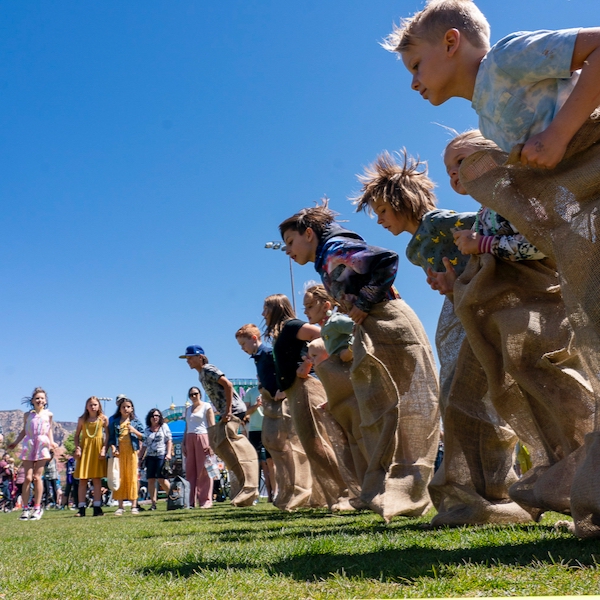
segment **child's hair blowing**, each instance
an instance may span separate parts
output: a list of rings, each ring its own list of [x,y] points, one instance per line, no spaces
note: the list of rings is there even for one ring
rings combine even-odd
[[[472,129],[456,135],[447,145],[446,150],[452,147],[454,148],[467,147],[475,148],[478,150],[501,150],[496,143],[484,137],[479,129]]]
[[[39,393],[43,393],[45,395],[46,401],[45,408],[48,408],[48,396],[46,392],[43,388],[39,387],[36,387],[33,391],[31,395],[31,396],[23,398],[22,403],[25,404],[29,404],[31,408],[34,408],[33,398]]]
[[[256,336],[259,341],[261,340],[261,333],[259,329],[255,324],[250,323],[244,325],[237,330],[235,334],[236,339],[241,337],[250,338]]]
[[[413,158],[404,149],[396,154],[400,160],[396,160],[394,156],[386,151],[380,154],[373,163],[366,168],[363,175],[357,175],[362,186],[360,195],[352,199],[357,211],[373,212],[373,204],[379,201],[388,203],[396,212],[415,220],[420,221],[425,213],[436,208],[436,198],[434,193],[435,183],[429,178],[428,173],[427,163]]]
[[[267,297],[264,302],[265,314],[265,326],[264,333],[266,338],[272,340],[277,338],[282,329],[285,322],[296,317],[294,310],[287,296],[280,294],[274,294]]]
[[[472,0],[429,0],[424,9],[416,13],[411,17],[402,19],[400,26],[395,26],[392,32],[381,45],[388,51],[400,53],[405,51],[419,39],[434,44],[440,42],[449,29],[456,29],[476,48],[488,49],[490,45],[490,27],[488,21]]]
[[[327,226],[334,222],[337,213],[328,208],[328,199],[324,198],[319,205],[309,208],[305,208],[282,222],[279,226],[280,233],[283,238],[286,231],[290,230],[295,231],[302,235],[309,227],[314,231],[318,239],[321,239]]]

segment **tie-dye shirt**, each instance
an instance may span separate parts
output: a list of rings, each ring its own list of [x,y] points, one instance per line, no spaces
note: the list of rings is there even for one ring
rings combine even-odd
[[[393,285],[398,265],[398,255],[392,251],[378,247],[370,246],[356,233],[346,230],[334,223],[329,226],[319,243],[316,253],[315,268],[321,276],[323,284],[327,290],[340,304],[344,312],[348,312],[353,305],[365,312],[369,312],[374,305],[386,299],[395,299],[399,297]]]
[[[481,62],[475,84],[472,105],[479,116],[479,128],[485,137],[492,140],[506,152],[510,152],[514,145],[523,143],[532,136],[546,129],[571,93],[580,74],[570,72],[575,43],[579,29],[566,29],[557,31],[518,32],[505,37],[492,47]]]

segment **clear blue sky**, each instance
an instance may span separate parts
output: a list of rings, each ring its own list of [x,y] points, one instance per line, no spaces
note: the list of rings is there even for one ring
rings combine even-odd
[[[354,214],[347,197],[357,190],[356,174],[382,150],[406,149],[429,161],[441,207],[475,211],[476,203],[451,192],[440,156],[448,136],[439,123],[461,130],[477,125],[468,101],[454,99],[436,109],[410,90],[408,73],[397,59],[377,45],[395,22],[423,6],[415,0],[281,2],[117,1],[34,0],[0,3],[0,229],[0,409],[20,408],[20,399],[38,385],[46,389],[57,420],[75,420],[88,396],[130,395],[142,416],[151,406],[168,407],[172,396],[180,404],[197,377],[178,356],[188,344],[202,344],[211,360],[230,377],[254,377],[253,362],[241,352],[234,338],[235,329],[247,322],[260,323],[263,297],[273,293],[290,293],[288,262],[283,253],[264,249],[264,242],[278,239],[277,223],[326,194],[347,223],[371,243],[395,249],[402,256],[396,287],[417,312],[432,340],[442,299],[425,285],[423,273],[404,259],[405,237],[393,238],[363,214]],[[493,43],[510,31],[599,25],[598,0],[480,0],[478,4],[491,22]],[[317,275],[310,265],[293,268],[297,290]]]

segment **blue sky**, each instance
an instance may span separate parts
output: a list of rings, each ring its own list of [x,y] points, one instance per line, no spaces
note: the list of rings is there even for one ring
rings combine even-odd
[[[188,344],[201,344],[212,361],[230,377],[254,377],[253,364],[235,342],[234,331],[245,322],[260,323],[263,298],[272,293],[290,293],[289,263],[283,253],[264,249],[264,242],[278,239],[277,223],[326,194],[333,208],[372,244],[392,248],[402,255],[396,288],[417,312],[432,340],[442,299],[427,287],[422,272],[404,259],[405,237],[393,238],[363,214],[355,214],[347,198],[359,188],[355,176],[382,150],[406,149],[429,162],[441,207],[475,211],[475,202],[451,192],[440,156],[448,137],[441,124],[461,130],[477,125],[468,101],[454,100],[434,108],[409,89],[409,76],[400,62],[377,45],[395,22],[423,6],[416,0],[365,2],[346,0],[284,2],[112,1],[44,0],[0,3],[0,249],[0,409],[20,408],[20,400],[38,385],[46,389],[57,420],[76,420],[88,396],[130,395],[142,416],[151,406],[168,407],[172,396],[178,404],[198,378],[178,356]],[[598,0],[481,0],[477,3],[491,22],[493,43],[511,31],[598,25]],[[316,275],[311,265],[293,268],[297,291]]]

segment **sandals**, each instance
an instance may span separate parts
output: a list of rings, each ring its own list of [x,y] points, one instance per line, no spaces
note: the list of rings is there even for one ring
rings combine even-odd
[[[122,508],[118,508],[115,512],[114,515],[117,516],[122,516],[124,514],[124,510]]]

